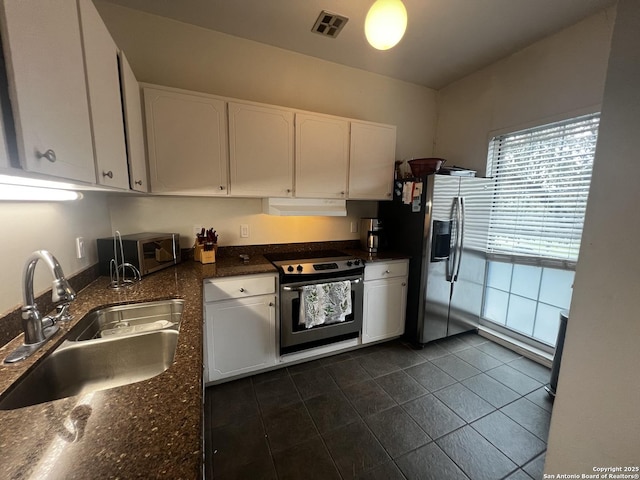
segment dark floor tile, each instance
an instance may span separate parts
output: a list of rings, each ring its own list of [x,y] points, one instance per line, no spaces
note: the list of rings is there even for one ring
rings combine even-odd
[[[314,397],[305,401],[308,410],[320,433],[322,433],[342,427],[359,419],[359,415],[354,409],[341,391],[336,391]]]
[[[338,386],[343,387],[366,380],[372,378],[360,365],[357,360],[352,358],[347,360],[331,364],[326,367],[330,374],[338,385]]]
[[[301,399],[291,377],[287,375],[283,377],[261,383],[254,384],[254,387],[257,399],[263,414],[265,414],[274,409],[293,404],[301,400]]]
[[[405,478],[400,471],[394,462],[389,461],[375,467],[371,470],[363,472],[357,476],[357,480],[405,480]]]
[[[360,474],[390,459],[384,449],[363,422],[359,421],[323,435],[327,447],[340,473],[344,479],[356,478]]]
[[[348,352],[352,358],[358,358],[364,356],[369,355],[378,351],[383,348],[384,343],[377,344],[373,344],[363,348],[359,348],[355,350],[352,350]]]
[[[487,338],[483,337],[476,332],[469,332],[463,334],[457,335],[456,338],[472,346],[476,346],[489,341]]]
[[[302,479],[309,480],[340,480],[340,476],[321,438],[315,437],[303,443],[278,453],[274,454],[274,461],[278,475],[278,480],[298,480]]]
[[[525,398],[522,398],[502,408],[501,411],[529,431],[545,442],[547,442],[548,437],[551,414],[547,411],[539,407]]]
[[[351,385],[342,389],[344,393],[361,416],[365,417],[389,408],[397,404],[373,379]]]
[[[324,365],[318,360],[311,360],[305,362],[293,365],[287,367],[288,372],[292,376],[296,374],[319,368]]]
[[[465,386],[488,402],[496,408],[500,408],[520,398],[520,395],[507,387],[493,378],[485,374],[475,376],[460,382]]]
[[[469,344],[463,341],[456,336],[452,336],[454,337],[450,337],[436,341],[437,344],[451,353],[454,353],[471,347]]]
[[[551,372],[550,368],[544,366],[525,357],[522,357],[509,363],[510,366],[535,379],[544,384],[549,384]]]
[[[368,425],[387,452],[392,458],[396,458],[403,454],[415,449],[430,442],[431,438],[420,428],[410,416],[406,414],[402,408],[397,406],[366,418],[365,420]]]
[[[449,385],[455,383],[455,379],[444,372],[430,362],[427,362],[404,370],[420,384],[429,391],[434,391]]]
[[[522,356],[504,347],[493,342],[490,341],[477,346],[475,347],[480,350],[503,362],[509,362],[521,357]]]
[[[255,480],[277,480],[277,476],[273,461],[271,458],[264,458],[239,467],[228,472],[220,475],[207,474],[206,478],[215,478],[215,480],[244,480],[248,479]]]
[[[419,355],[416,350],[404,344],[397,342],[392,342],[388,344],[384,344],[381,352],[384,353],[387,359],[400,368],[407,368],[424,362],[425,358]]]
[[[517,470],[503,480],[532,480],[530,476],[525,473],[524,471],[519,469],[520,470]]]
[[[402,407],[418,424],[431,438],[436,439],[464,425],[464,421],[438,399],[432,395],[427,395],[406,403]]]
[[[481,373],[479,370],[454,355],[449,355],[447,356],[434,359],[431,362],[446,373],[457,380],[463,380]]]
[[[543,480],[543,475],[546,453],[545,452],[531,461],[527,464],[523,466],[523,470],[532,478],[535,480]]]
[[[398,403],[403,403],[428,393],[428,391],[423,387],[412,377],[403,371],[398,371],[382,377],[376,378],[375,381]]]
[[[273,370],[250,377],[254,385],[258,385],[262,383],[278,379],[280,379],[289,375],[287,368],[282,368]]]
[[[521,395],[525,395],[543,386],[541,383],[505,364],[494,369],[486,371],[485,373]]]
[[[417,353],[424,358],[428,360],[432,360],[432,359],[444,356],[451,354],[452,353],[435,343],[436,342],[432,342],[424,345],[421,350],[417,350]]]
[[[408,480],[467,480],[467,477],[458,467],[440,448],[436,443],[430,443],[397,459],[396,462]]]
[[[551,413],[553,408],[553,399],[545,389],[544,387],[536,390],[525,396],[529,400],[545,410]]]
[[[541,453],[546,450],[546,444],[534,435],[502,413],[497,411],[473,423],[472,427],[477,431],[491,443],[509,457],[512,461],[518,465],[523,465]]]
[[[206,388],[205,392],[208,416],[206,418],[206,427],[209,429],[236,422],[251,416],[259,414],[258,404],[250,378],[239,380]]]
[[[434,395],[455,412],[460,417],[467,422],[471,422],[481,417],[490,413],[496,409],[493,406],[464,386],[458,383],[435,392]]]
[[[321,367],[295,374],[294,373],[291,377],[302,398],[305,399],[334,390],[338,390],[338,387],[331,376],[325,368]]]
[[[380,350],[369,355],[357,358],[358,363],[374,378],[400,370],[401,368],[392,361],[387,353]]]
[[[353,358],[351,352],[341,353],[327,356],[323,358],[316,360],[319,365],[326,366],[345,361]]]
[[[494,480],[502,478],[518,467],[471,427],[466,426],[443,437],[436,442],[449,457],[471,478],[475,480]]]
[[[485,371],[501,365],[501,361],[475,348],[470,348],[456,353],[455,355],[476,368],[482,371]]]
[[[274,410],[263,417],[268,441],[271,448],[272,453],[283,450],[318,435],[318,431],[315,426],[304,404],[300,401],[299,403]]]
[[[271,457],[265,436],[265,432],[260,417],[252,416],[240,422],[219,427],[211,431],[211,449],[207,453],[213,456],[213,469],[216,475],[226,474],[241,467],[253,462],[264,461]]]

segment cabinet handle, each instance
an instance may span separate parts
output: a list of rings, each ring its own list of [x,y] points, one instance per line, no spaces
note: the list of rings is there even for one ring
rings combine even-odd
[[[391,272],[389,270],[385,270],[384,274],[385,273],[386,274],[390,274]]]
[[[141,181],[143,180],[138,180],[134,182],[136,185],[140,185],[141,186],[143,182]]]
[[[407,285],[406,282],[404,282],[400,285],[405,286]]]
[[[38,159],[43,158],[44,158],[53,163],[57,160],[56,155],[54,150],[50,149],[48,149],[43,153],[37,152],[36,155]]]
[[[245,291],[245,289],[244,288],[240,288],[240,292],[244,293]]]
[[[269,302],[268,306],[273,307],[274,305],[274,303],[273,302]]]
[[[103,170],[102,175],[104,177],[110,177],[108,178],[113,179],[113,172],[111,171],[104,172]]]
[[[386,195],[387,197],[391,197],[392,195],[389,191]]]
[[[290,189],[286,189],[286,193],[290,193],[293,191]]]
[[[223,191],[227,188],[224,186],[219,186],[219,188],[222,192]]]

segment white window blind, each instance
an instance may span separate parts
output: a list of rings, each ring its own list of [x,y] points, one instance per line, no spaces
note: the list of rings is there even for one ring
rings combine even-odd
[[[530,263],[538,263],[548,260],[552,263],[574,263],[578,257],[599,125],[599,114],[592,114],[552,124],[494,137],[490,142],[488,158],[488,171],[492,179],[492,194],[487,244],[488,252]]]

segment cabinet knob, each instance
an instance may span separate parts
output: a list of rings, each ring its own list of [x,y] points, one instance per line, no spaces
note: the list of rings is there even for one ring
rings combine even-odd
[[[384,274],[385,273],[386,274],[390,274],[391,272],[389,270],[385,270]]]
[[[273,305],[274,307],[274,303],[273,302],[269,302],[268,306],[272,307]]]
[[[221,185],[220,187],[219,185],[219,189],[222,191],[223,191],[227,188],[226,187]]]
[[[54,150],[50,149],[48,149],[43,153],[37,152],[36,154],[37,158],[44,158],[53,163],[57,160],[56,155]]]
[[[136,185],[140,185],[141,186],[143,182],[141,181],[143,180],[138,180],[134,182]]]
[[[113,179],[113,172],[111,171],[104,172],[103,170],[102,175],[103,177],[107,177],[111,179]]]
[[[407,285],[406,282],[404,282],[401,284],[403,287]]]
[[[240,288],[240,292],[244,293],[245,291],[245,289],[244,288]]]
[[[345,193],[345,191],[341,191],[340,194],[341,196],[345,196],[346,191]]]
[[[286,193],[290,193],[293,191],[290,189],[286,189]]]
[[[387,197],[391,197],[392,195],[392,193],[388,192],[386,195]]]

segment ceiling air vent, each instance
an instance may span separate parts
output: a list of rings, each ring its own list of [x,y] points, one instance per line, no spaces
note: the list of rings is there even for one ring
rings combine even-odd
[[[325,11],[322,11],[318,17],[312,29],[313,32],[333,38],[335,39],[349,19],[343,16]]]

